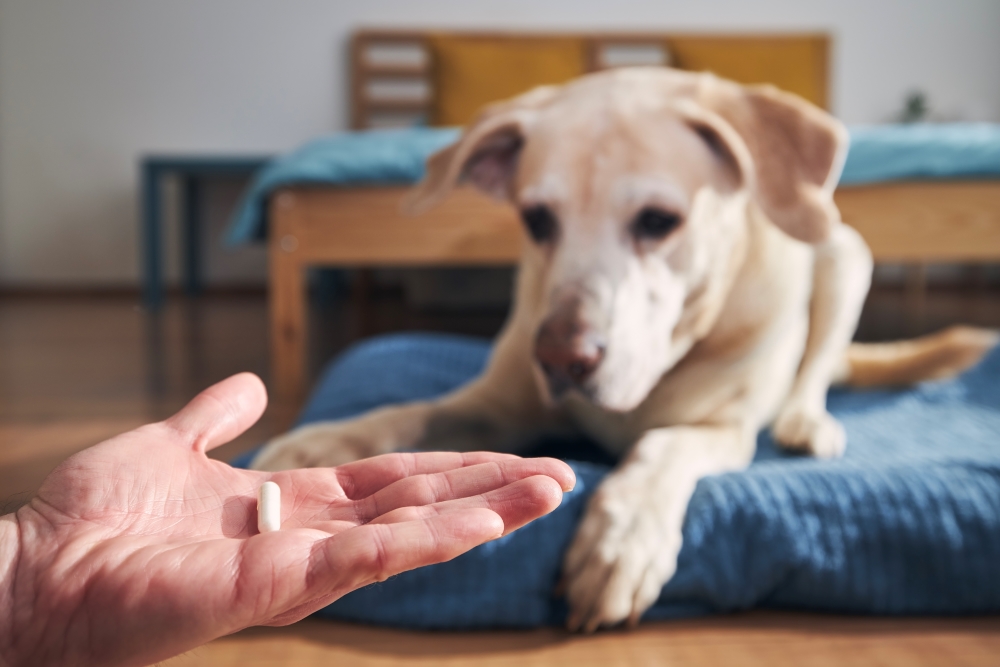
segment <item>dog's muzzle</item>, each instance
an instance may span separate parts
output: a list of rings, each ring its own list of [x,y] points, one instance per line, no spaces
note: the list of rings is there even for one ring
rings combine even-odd
[[[598,331],[582,322],[574,308],[567,308],[553,314],[542,323],[535,340],[534,356],[544,373],[553,398],[557,398],[570,389],[575,389],[587,394],[586,386],[600,365],[604,357],[606,346],[604,338]]]

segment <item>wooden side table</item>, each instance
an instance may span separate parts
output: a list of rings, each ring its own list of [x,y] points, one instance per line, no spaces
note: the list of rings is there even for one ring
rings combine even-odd
[[[207,155],[144,155],[140,161],[140,216],[142,252],[144,270],[143,301],[147,309],[155,311],[162,307],[164,293],[163,276],[162,215],[161,181],[166,174],[180,178],[183,198],[182,214],[184,273],[185,291],[192,295],[201,291],[201,254],[198,241],[201,216],[202,182],[207,178],[219,176],[250,176],[270,161],[270,156],[259,155],[227,156]]]

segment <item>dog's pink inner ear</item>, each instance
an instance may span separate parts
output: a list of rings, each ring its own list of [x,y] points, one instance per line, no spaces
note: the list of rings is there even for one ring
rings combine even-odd
[[[407,195],[402,204],[404,210],[414,215],[425,211],[444,198],[459,183],[466,182],[493,196],[503,199],[507,197],[524,141],[519,121],[508,117],[494,118],[487,117],[485,121],[468,129],[458,142],[441,150],[428,159],[425,177],[418,186]]]
[[[769,86],[742,86],[707,75],[700,75],[698,99],[720,117],[739,137],[752,163],[754,199],[769,219],[792,237],[808,243],[819,243],[825,240],[833,226],[839,222],[839,213],[831,198],[840,173],[848,140],[846,128],[830,115],[802,99]]]
[[[840,218],[831,198],[839,176],[848,141],[845,127],[831,116],[803,100],[769,87],[748,88],[745,95],[748,113],[746,125],[739,129],[745,138],[756,163],[758,200],[772,221],[793,237],[809,243],[821,242],[827,237],[831,228]]]
[[[461,180],[468,182],[483,191],[497,198],[503,198],[509,195],[509,186],[517,167],[518,160],[524,141],[519,132],[508,130],[490,136],[483,140],[466,162],[462,172]]]

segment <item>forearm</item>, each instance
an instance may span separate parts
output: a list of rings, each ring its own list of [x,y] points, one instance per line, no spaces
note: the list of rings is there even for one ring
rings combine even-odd
[[[7,667],[13,664],[10,652],[13,638],[12,633],[13,601],[14,580],[20,551],[21,539],[18,521],[14,513],[0,517],[0,667]]]

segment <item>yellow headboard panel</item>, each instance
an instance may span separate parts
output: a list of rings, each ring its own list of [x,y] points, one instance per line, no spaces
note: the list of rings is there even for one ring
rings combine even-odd
[[[514,37],[472,37],[456,35],[434,35],[428,40],[433,63],[431,79],[434,95],[430,117],[431,124],[444,126],[466,124],[482,106],[494,101],[507,98],[541,85],[563,83],[588,72],[586,44],[580,38],[546,37],[527,40]]]
[[[801,36],[751,37],[742,38],[734,36],[677,36],[666,39],[673,61],[673,66],[690,71],[711,71],[722,77],[746,84],[769,83],[800,96],[822,108],[828,108],[827,74],[828,70],[827,55],[828,38],[824,35],[805,35]]]
[[[830,39],[826,34],[724,35],[597,33],[578,34],[359,31],[352,40],[352,126],[357,129],[379,126],[424,124],[459,125],[468,122],[479,108],[490,102],[510,97],[538,85],[563,82],[584,73],[629,64],[667,64],[691,71],[706,71],[743,83],[770,83],[799,95],[821,107],[828,108],[828,58]]]

